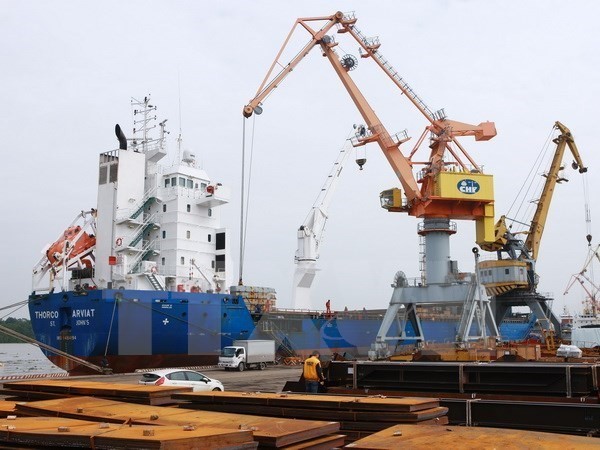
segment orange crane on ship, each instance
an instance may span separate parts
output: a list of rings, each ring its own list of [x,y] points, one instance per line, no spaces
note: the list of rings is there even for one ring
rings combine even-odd
[[[474,125],[448,119],[443,109],[432,111],[381,53],[379,38],[367,38],[356,26],[357,19],[353,13],[337,12],[330,16],[298,18],[293,26],[255,95],[242,109],[245,118],[262,113],[264,101],[314,48],[318,47],[330,63],[365,121],[366,127],[351,141],[356,148],[372,142],[377,143],[397,177],[402,187],[384,191],[380,195],[381,206],[391,212],[401,212],[424,219],[417,232],[425,239],[424,269],[419,284],[410,285],[404,273],[399,271],[394,278],[394,291],[372,350],[377,358],[388,353],[387,342],[408,339],[421,341],[425,339],[418,315],[416,305],[436,303],[468,305],[461,319],[468,334],[475,316],[479,318],[478,327],[481,337],[485,337],[487,328],[495,337],[499,335],[488,300],[483,298],[475,276],[467,277],[459,273],[455,261],[449,261],[449,236],[457,231],[450,219],[474,220],[476,224],[476,242],[482,244],[494,241],[494,206],[493,177],[484,172],[458,141],[458,137],[471,136],[477,141],[488,141],[496,135],[495,124],[489,121]],[[426,119],[428,123],[411,151],[405,153],[399,148],[410,139],[404,133],[390,134],[349,74],[358,67],[358,59],[351,54],[338,55],[336,51],[337,43],[330,30],[351,36],[358,44],[361,58],[374,61]],[[279,61],[296,28],[302,28],[310,34],[310,41],[285,65]],[[429,135],[429,158],[420,161],[415,158],[416,152]],[[393,323],[400,323],[396,337],[387,335]],[[408,337],[406,323],[411,323],[415,334]],[[365,161],[361,158],[356,160],[361,168]],[[273,74],[276,66],[283,68],[279,73]]]

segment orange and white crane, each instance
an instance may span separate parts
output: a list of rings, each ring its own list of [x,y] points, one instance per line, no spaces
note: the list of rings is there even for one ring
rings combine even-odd
[[[443,110],[432,112],[380,52],[379,38],[366,38],[356,27],[356,16],[339,12],[331,16],[302,18],[297,20],[276,57],[256,94],[242,110],[245,117],[262,113],[264,100],[285,78],[313,48],[318,46],[329,61],[360,112],[368,128],[368,133],[356,142],[356,146],[375,141],[380,147],[404,189],[405,200],[400,203],[388,203],[386,209],[397,212],[404,212],[416,217],[426,217],[475,220],[477,225],[477,242],[485,242],[493,239],[494,225],[493,196],[493,183],[491,175],[484,175],[481,169],[456,139],[462,136],[472,136],[478,141],[487,141],[496,135],[494,122],[483,122],[476,126],[447,119]],[[371,58],[384,72],[429,122],[414,148],[407,157],[399,148],[408,139],[398,135],[390,135],[375,112],[348,73],[357,67],[357,59],[351,55],[338,56],[335,50],[337,44],[333,36],[326,34],[335,26],[338,33],[347,33],[354,38],[359,45],[362,58]],[[274,67],[283,65],[278,61],[298,25],[310,33],[311,39],[277,75],[273,75]],[[429,158],[424,162],[413,160],[414,154],[429,133],[431,137]],[[415,177],[412,168],[417,165],[423,166]],[[318,30],[310,25],[324,22]]]
[[[494,211],[493,176],[483,173],[482,167],[475,162],[458,141],[459,137],[472,136],[478,141],[487,141],[496,135],[495,123],[487,122],[474,125],[447,119],[443,109],[432,112],[381,53],[379,38],[366,38],[356,26],[357,19],[353,13],[337,12],[331,16],[311,17],[297,19],[255,95],[243,108],[243,115],[247,118],[263,112],[263,102],[299,64],[313,48],[318,47],[328,60],[362,116],[366,124],[365,132],[352,144],[357,147],[373,142],[377,143],[400,182],[402,189],[395,188],[380,194],[381,206],[392,212],[402,212],[424,220],[418,231],[425,239],[425,271],[419,282],[409,285],[408,280],[401,271],[394,278],[394,291],[375,343],[377,357],[386,354],[386,341],[425,340],[415,305],[427,303],[462,304],[477,297],[481,291],[476,285],[476,277],[458,273],[456,264],[449,264],[449,236],[457,231],[450,219],[475,220],[477,236],[476,240],[479,244],[494,240]],[[337,43],[333,35],[327,34],[332,30],[348,35],[358,43],[360,57],[374,61],[426,119],[428,123],[413,149],[404,153],[399,149],[409,138],[402,134],[391,135],[349,74],[358,66],[358,58],[348,54],[339,56],[336,51]],[[291,61],[282,64],[279,60],[297,27],[302,28],[310,34],[310,40]],[[499,335],[488,304],[481,298],[479,333],[485,337],[486,329],[494,336]],[[428,136],[430,155],[419,162],[415,155]],[[394,323],[400,323],[393,336],[387,336]],[[282,67],[281,71],[274,75],[274,67]],[[412,332],[406,325],[412,323]]]

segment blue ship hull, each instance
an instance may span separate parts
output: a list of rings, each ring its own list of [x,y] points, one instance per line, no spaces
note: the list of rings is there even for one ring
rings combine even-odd
[[[30,297],[29,306],[30,315],[36,339],[45,344],[98,365],[111,368],[115,373],[131,372],[143,368],[210,365],[216,363],[221,348],[238,339],[275,339],[279,355],[306,354],[315,349],[325,355],[350,353],[355,356],[366,356],[378,332],[384,310],[339,312],[330,315],[293,311],[275,311],[259,314],[249,312],[242,298],[226,294],[127,290],[89,290],[81,292],[62,292]],[[428,341],[453,343],[457,325],[456,321],[432,320],[421,322]],[[84,373],[90,370],[71,360],[44,350],[47,357],[56,365],[73,373]],[[521,329],[514,323],[500,328],[514,339],[524,338],[525,328]],[[414,336],[413,330],[409,326],[408,335]]]

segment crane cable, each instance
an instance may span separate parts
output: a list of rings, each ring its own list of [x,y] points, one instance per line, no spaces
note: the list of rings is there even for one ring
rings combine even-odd
[[[254,143],[256,115],[253,115],[252,132],[250,142],[248,177],[248,190],[247,194],[245,193],[246,181],[245,182],[246,174],[246,118],[243,118],[242,131],[242,155],[241,192],[240,229],[239,278],[238,285],[243,286],[243,268],[245,253],[245,248],[247,232],[248,216],[250,193],[252,166]],[[246,207],[244,210],[244,204]]]
[[[584,211],[586,226],[586,238],[588,241],[588,247],[591,247],[592,233],[591,220],[591,213],[589,201],[589,184],[587,176],[587,173],[583,173],[582,181],[584,196],[584,205],[585,213]]]
[[[534,183],[535,179],[533,175],[539,173],[548,151],[551,140],[554,133],[555,127],[553,126],[529,171],[519,190],[507,212],[507,217],[512,216],[510,212],[515,207],[517,208],[514,217],[514,221],[524,224],[533,204],[525,199],[528,199]],[[537,179],[537,187],[532,191],[536,192],[541,190],[542,176]],[[520,212],[525,204],[527,204],[524,211]],[[517,207],[516,205],[519,198],[520,200]]]
[[[592,240],[591,213],[589,201],[589,184],[587,176],[587,173],[582,173],[583,177],[582,182],[584,194],[584,204],[586,228],[586,239],[588,243],[588,260],[590,263],[587,269],[589,275],[587,278],[592,288],[590,301],[593,313],[597,313],[597,301],[596,297],[598,293],[598,288],[595,281],[594,266],[592,263],[594,256],[598,257],[598,247],[593,249],[591,244]]]

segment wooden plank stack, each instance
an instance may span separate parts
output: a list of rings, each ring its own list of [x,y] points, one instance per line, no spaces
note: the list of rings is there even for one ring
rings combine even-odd
[[[340,423],[340,432],[347,436],[346,443],[400,423],[444,425],[448,423],[446,415],[447,408],[439,406],[439,400],[432,398],[398,398],[349,396],[293,394],[222,392],[195,392],[191,393],[174,394],[173,398],[188,401],[180,407],[212,411],[300,419],[334,420]]]
[[[27,381],[5,383],[0,392],[15,401],[45,400],[61,398],[72,396],[90,396],[120,400],[132,403],[140,403],[150,405],[156,405],[173,404],[172,394],[192,391],[192,387],[171,387],[147,385],[139,385],[125,384],[57,379],[59,380],[49,380]]]
[[[126,403],[117,401],[88,397],[73,397],[61,399],[47,400],[15,405],[18,414],[64,418],[105,423],[147,426],[154,427],[176,427],[181,435],[180,427],[192,427],[210,430],[240,430],[251,431],[253,438],[261,447],[284,448],[291,446],[296,449],[309,448],[331,448],[343,445],[345,436],[336,433],[339,429],[339,423],[330,421],[300,420],[223,413]]]

